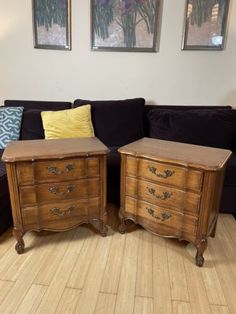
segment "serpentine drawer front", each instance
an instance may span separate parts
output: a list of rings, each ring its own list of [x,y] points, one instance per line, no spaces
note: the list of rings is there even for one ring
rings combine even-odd
[[[28,163],[30,162],[22,162],[17,164],[17,178],[20,185],[25,185],[44,182],[51,182],[67,180],[74,180],[83,178],[99,176],[99,158],[72,158],[64,160],[55,160],[36,162]]]
[[[192,170],[181,167],[160,163],[151,160],[145,159],[140,159],[128,156],[127,159],[127,175],[141,178],[150,180],[154,182],[158,182],[171,185],[182,188],[191,189],[197,191],[201,191],[203,173],[200,171]]]
[[[84,223],[88,223],[94,220],[98,220],[100,224],[100,231],[101,235],[105,236],[107,232],[106,222],[107,218],[106,205],[106,157],[109,150],[96,138],[76,138],[74,139],[52,140],[20,141],[10,143],[4,151],[3,160],[6,164],[14,224],[14,228],[13,232],[17,240],[16,246],[16,250],[19,254],[24,252],[24,245],[23,236],[25,232],[32,230],[42,230],[61,231],[70,229]]]
[[[155,205],[158,205],[166,207],[178,208],[179,211],[196,215],[198,214],[200,202],[200,195],[178,189],[168,186],[159,185],[148,181],[131,178],[127,176],[126,179],[126,195],[140,199],[146,201]]]
[[[148,138],[144,138],[120,148],[119,151],[121,155],[121,204],[119,215],[121,222],[119,229],[121,233],[125,232],[127,227],[126,220],[131,220],[135,223],[142,225],[145,229],[162,236],[178,238],[180,240],[186,240],[193,243],[197,247],[196,262],[197,266],[202,266],[204,262],[203,253],[207,246],[207,238],[215,235],[220,200],[226,163],[231,154],[228,150],[171,142]]]

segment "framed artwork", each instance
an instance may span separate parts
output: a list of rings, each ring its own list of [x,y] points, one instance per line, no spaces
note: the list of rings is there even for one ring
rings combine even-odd
[[[226,28],[228,12],[229,4],[229,0],[186,0],[185,27],[183,36],[182,49],[185,50],[220,50],[224,49]]]
[[[130,51],[153,52],[158,50],[160,35],[162,0],[91,0],[91,40],[92,50],[123,51]]]
[[[32,0],[33,17],[34,35],[34,47],[37,48],[48,49],[71,50],[71,0]]]

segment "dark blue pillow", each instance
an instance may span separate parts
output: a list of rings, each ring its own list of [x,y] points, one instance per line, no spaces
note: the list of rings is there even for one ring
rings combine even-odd
[[[206,146],[230,149],[235,151],[236,147],[236,110],[230,109],[226,110],[222,109],[210,110],[205,109],[203,110],[152,110],[148,113],[148,117],[150,125],[150,137],[165,140],[187,143]]]

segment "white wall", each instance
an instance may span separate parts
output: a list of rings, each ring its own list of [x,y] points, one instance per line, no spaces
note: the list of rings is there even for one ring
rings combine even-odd
[[[0,0],[0,104],[5,99],[66,100],[72,101],[76,98],[99,99],[119,99],[143,96],[149,103],[160,104],[231,104],[236,106],[236,0],[231,0],[229,15],[226,50],[222,51],[181,51],[181,45],[185,5],[185,0],[164,0],[160,47],[160,52],[156,53],[96,52],[90,51],[90,0],[72,0],[72,51],[43,50],[33,48],[32,16],[31,0]]]

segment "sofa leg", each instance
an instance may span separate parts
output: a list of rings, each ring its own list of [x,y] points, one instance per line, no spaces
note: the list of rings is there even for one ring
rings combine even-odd
[[[16,238],[17,242],[15,246],[15,248],[18,254],[22,254],[24,252],[25,244],[23,238],[24,233],[22,231],[15,228],[13,230],[13,236]]]

